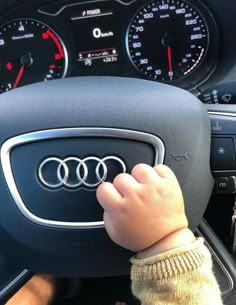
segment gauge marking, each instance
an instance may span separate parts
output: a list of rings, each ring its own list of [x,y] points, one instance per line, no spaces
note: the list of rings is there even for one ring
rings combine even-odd
[[[1,54],[0,61],[1,72],[0,89],[1,92],[5,92],[26,85],[38,82],[61,78],[65,77],[68,67],[68,54],[65,45],[61,39],[50,27],[39,21],[31,19],[24,19],[20,20],[14,20],[2,26],[0,30],[0,50]]]
[[[131,61],[137,70],[152,79],[160,81],[169,82],[179,80],[195,70],[200,64],[205,57],[208,49],[209,41],[209,33],[207,25],[200,11],[192,5],[183,0],[179,1],[173,0],[156,0],[143,6],[134,17],[127,31],[126,40],[127,51]]]
[[[195,70],[195,68],[199,63],[200,62],[205,51],[206,50],[202,49],[201,53],[198,60],[197,60],[190,70],[185,72],[185,76],[186,75],[192,71],[194,68]]]
[[[58,61],[59,60],[64,57],[64,52],[62,46],[60,42],[54,33],[52,32],[51,32],[48,28],[47,33],[52,39],[55,43],[58,49],[59,53],[55,55],[55,57]]]

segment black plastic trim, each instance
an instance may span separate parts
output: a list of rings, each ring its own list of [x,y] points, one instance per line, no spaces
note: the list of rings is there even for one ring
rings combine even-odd
[[[0,304],[4,304],[4,302],[7,302],[23,285],[30,280],[33,275],[34,274],[27,270],[24,270],[16,276],[12,281],[5,286],[4,286],[2,290],[0,290]]]
[[[235,305],[236,295],[236,262],[215,233],[214,232],[204,218],[200,223],[199,228],[196,233],[201,236],[205,238],[205,243],[207,247],[211,253],[214,260],[220,265],[222,270],[222,274],[216,274],[216,279],[220,276],[226,276],[229,282],[229,287],[226,291],[222,291],[222,296],[224,305]]]

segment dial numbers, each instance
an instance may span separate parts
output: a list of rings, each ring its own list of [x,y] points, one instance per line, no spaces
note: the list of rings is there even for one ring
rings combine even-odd
[[[27,19],[16,20],[9,23],[0,28],[0,72],[1,76],[0,83],[0,92],[5,92],[26,85],[42,81],[48,81],[50,80],[64,77],[66,73],[68,65],[68,58],[66,49],[63,43],[56,33],[47,26],[39,21]]]
[[[184,1],[170,0],[165,0],[161,1],[153,1],[142,8],[133,19],[128,30],[127,37],[127,48],[132,62],[135,67],[147,77],[156,80],[169,82],[183,78],[197,68],[206,54],[208,47],[208,31],[206,23],[200,13],[196,8]]]

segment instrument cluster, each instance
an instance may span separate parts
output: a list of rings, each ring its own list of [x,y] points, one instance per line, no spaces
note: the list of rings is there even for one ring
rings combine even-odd
[[[21,5],[0,18],[0,92],[2,93],[28,84],[56,79],[65,77],[99,75],[106,76],[117,76],[141,78],[168,83],[190,90],[201,84],[211,76],[217,64],[217,52],[219,40],[217,27],[214,18],[203,3],[191,0],[169,0],[135,1],[125,0],[75,1],[50,2],[43,0],[39,3],[33,2]]]

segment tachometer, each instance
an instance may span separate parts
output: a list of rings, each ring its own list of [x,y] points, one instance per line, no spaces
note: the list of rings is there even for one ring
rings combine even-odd
[[[173,81],[178,80],[188,75],[198,67],[203,60],[207,52],[209,43],[209,34],[208,27],[204,18],[198,10],[191,4],[182,0],[158,0],[150,3],[141,8],[132,21],[129,27],[127,37],[127,47],[131,60],[135,67],[147,77],[159,81]]]
[[[5,92],[18,87],[33,83],[55,79],[64,77],[67,71],[68,63],[68,58],[66,49],[62,41],[56,33],[46,25],[39,21],[27,19],[16,20],[6,24],[0,28],[0,91]]]

